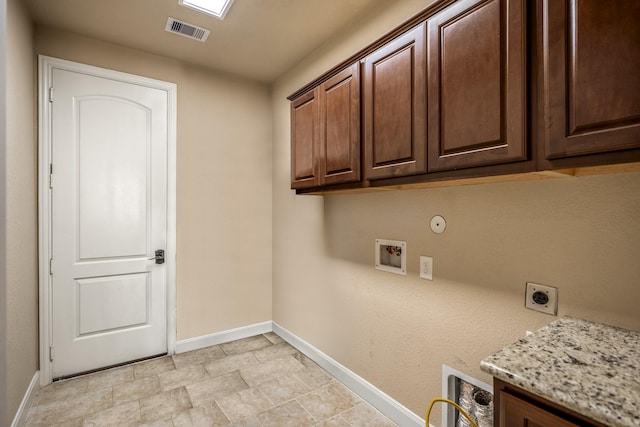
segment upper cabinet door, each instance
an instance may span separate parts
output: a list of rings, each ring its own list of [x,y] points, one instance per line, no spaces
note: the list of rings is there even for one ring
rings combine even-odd
[[[291,104],[291,189],[298,189],[315,187],[320,185],[319,142],[320,137],[319,132],[319,89],[317,88],[294,100]]]
[[[527,156],[526,137],[526,14],[524,0],[460,0],[428,19],[428,53],[427,60],[428,86],[428,102],[429,172],[526,160]]]
[[[538,27],[542,35],[542,79],[544,116],[541,125],[543,130],[545,157],[551,159],[612,151],[640,147],[640,0],[613,1],[591,0],[544,0],[542,4],[542,20]]]
[[[426,126],[425,30],[424,23],[420,25],[386,44],[365,58],[364,63],[364,121],[365,179],[386,178],[416,174],[426,172]]]
[[[327,81],[320,86],[320,150],[320,167],[323,184],[333,184],[360,181],[360,166],[361,162],[360,145],[360,63],[356,62]]]

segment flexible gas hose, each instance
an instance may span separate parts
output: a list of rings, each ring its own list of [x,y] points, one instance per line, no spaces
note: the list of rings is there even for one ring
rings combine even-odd
[[[452,405],[470,422],[473,427],[478,427],[477,423],[472,420],[471,418],[458,404],[451,400],[442,398],[434,398],[431,402],[428,408],[425,421],[426,427],[429,427],[429,421],[430,415],[433,405],[437,402],[441,402],[446,403]]]

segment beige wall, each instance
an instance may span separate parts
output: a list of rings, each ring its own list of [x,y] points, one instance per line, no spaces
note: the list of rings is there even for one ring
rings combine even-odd
[[[200,336],[269,320],[271,316],[271,131],[269,92],[266,86],[190,66],[174,60],[39,26],[36,30],[36,53],[177,83],[178,102],[177,145],[177,323],[179,340]]]
[[[38,368],[38,320],[37,243],[37,188],[35,175],[37,156],[35,130],[33,47],[33,35],[31,22],[21,2],[17,0],[8,0],[7,5],[7,108],[7,145],[6,158],[7,190],[7,225],[6,229],[7,249],[7,295],[6,299],[7,337],[7,425],[11,422],[30,382]]]
[[[374,194],[319,196],[297,196],[289,189],[290,171],[289,104],[285,97],[424,7],[423,1],[396,2],[335,39],[277,81],[273,89],[274,138],[273,221],[273,319],[381,389],[422,417],[431,398],[441,396],[441,367],[443,363],[489,383],[491,379],[478,368],[481,359],[556,318],[523,308],[525,282],[531,281],[559,287],[559,316],[569,315],[640,330],[638,243],[640,239],[640,173],[633,174],[455,187]],[[400,276],[373,269],[374,240],[378,238],[407,240],[408,276]],[[434,281],[419,280],[419,255],[434,257]],[[431,217],[437,214],[445,216],[448,225],[445,234],[435,235],[427,228]],[[430,422],[439,426],[439,414],[433,414]]]
[[[6,44],[7,32],[6,28],[7,9],[6,0],[0,0],[0,423],[7,423],[8,418],[7,411],[7,387],[6,374],[7,370],[6,321],[6,289],[7,279],[6,268],[7,264],[6,231],[7,222],[6,217],[6,143],[7,139],[6,124],[6,90],[7,86],[6,71]]]

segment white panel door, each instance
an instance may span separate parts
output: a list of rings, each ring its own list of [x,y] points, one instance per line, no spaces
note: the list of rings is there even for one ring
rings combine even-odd
[[[52,185],[51,201],[52,241],[52,315],[51,340],[53,348],[52,372],[54,379],[167,352],[166,266],[151,259],[157,249],[166,250],[167,232],[167,177],[168,105],[167,92],[157,89],[60,69],[53,69],[52,78],[53,93],[51,133]]]

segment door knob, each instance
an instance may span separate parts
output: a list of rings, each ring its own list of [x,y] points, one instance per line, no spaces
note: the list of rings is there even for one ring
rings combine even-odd
[[[147,258],[150,260],[155,260],[155,263],[158,264],[162,264],[165,262],[164,251],[165,250],[159,249],[155,251],[155,256],[153,257]]]

